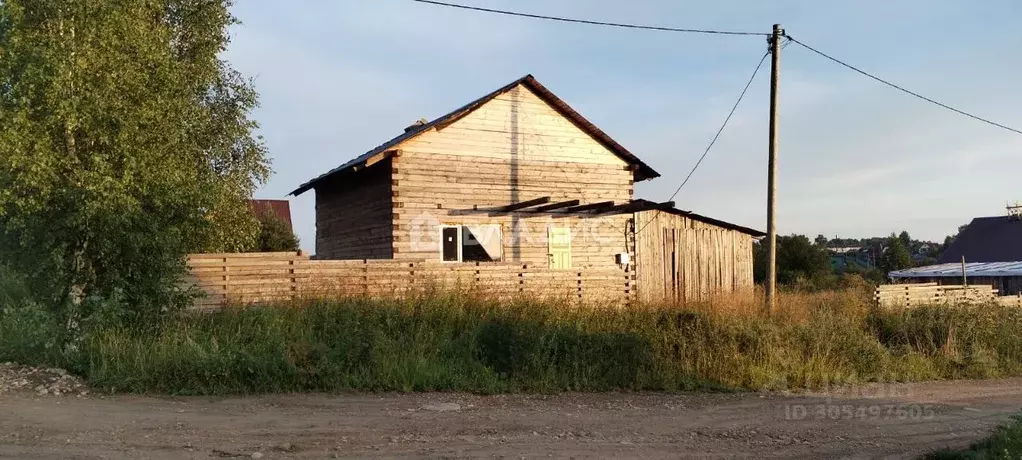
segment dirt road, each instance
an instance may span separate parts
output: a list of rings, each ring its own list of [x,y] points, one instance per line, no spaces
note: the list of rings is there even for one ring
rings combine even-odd
[[[20,392],[0,394],[0,457],[21,459],[164,458],[336,458],[369,457],[463,458],[472,457],[537,458],[818,457],[909,458],[942,446],[962,446],[987,435],[991,429],[1022,407],[1022,379],[973,382],[951,382],[882,386],[810,396],[771,394],[568,394],[552,396],[481,396],[461,394],[293,395],[240,398],[56,397]]]

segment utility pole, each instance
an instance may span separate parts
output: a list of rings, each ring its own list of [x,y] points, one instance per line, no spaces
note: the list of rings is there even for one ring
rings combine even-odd
[[[964,293],[964,289],[968,287],[967,277],[966,260],[965,256],[963,253],[961,260],[962,277],[963,285],[962,283],[963,289]]]
[[[776,244],[777,237],[776,224],[776,190],[778,135],[778,95],[781,40],[785,34],[780,24],[773,24],[773,34],[768,38],[771,56],[769,140],[768,183],[767,234],[767,244],[768,261],[766,287],[766,311],[772,314],[776,308],[776,279],[777,275]]]

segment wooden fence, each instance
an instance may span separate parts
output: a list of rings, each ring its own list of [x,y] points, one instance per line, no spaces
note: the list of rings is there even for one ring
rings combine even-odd
[[[1022,307],[1022,296],[998,296],[998,291],[989,285],[975,285],[964,288],[960,285],[940,285],[934,283],[882,285],[875,290],[875,301],[882,307],[913,307],[925,305],[944,304],[990,304],[995,303],[1005,306],[1015,306]]]
[[[506,298],[523,295],[531,297],[611,305],[628,304],[632,298],[632,274],[623,269],[589,269],[553,270],[520,263],[449,263],[421,260],[312,260],[300,253],[196,254],[188,256],[189,274],[185,280],[186,285],[196,286],[206,294],[196,301],[196,307],[209,308],[231,303],[253,303],[294,299],[359,296],[378,297],[398,297],[440,289],[459,289],[479,295]]]

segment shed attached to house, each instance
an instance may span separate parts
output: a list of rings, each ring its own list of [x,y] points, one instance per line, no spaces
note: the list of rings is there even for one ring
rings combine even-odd
[[[316,257],[320,259],[372,259],[431,260],[441,262],[526,262],[549,270],[616,269],[626,276],[649,280],[664,273],[643,273],[646,261],[664,260],[664,253],[639,252],[637,243],[652,247],[652,240],[635,238],[636,224],[642,213],[667,211],[653,230],[659,236],[666,228],[686,229],[693,245],[698,238],[728,238],[729,243],[712,256],[680,246],[671,251],[694,271],[678,271],[672,283],[705,282],[707,287],[693,287],[691,292],[722,292],[752,287],[751,240],[758,232],[674,209],[673,204],[634,200],[634,183],[658,177],[658,173],[595,126],[529,75],[513,82],[435,120],[415,122],[392,140],[298,187],[292,194],[316,191]],[[694,273],[707,273],[705,280]],[[688,294],[674,298],[695,298]]]
[[[640,299],[651,302],[666,300],[681,302],[705,300],[717,296],[740,292],[750,292],[753,288],[753,244],[756,238],[766,236],[763,232],[672,208],[661,211],[642,211],[635,214],[636,291]]]

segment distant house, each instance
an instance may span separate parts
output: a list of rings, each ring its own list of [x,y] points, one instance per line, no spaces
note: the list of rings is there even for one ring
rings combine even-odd
[[[831,268],[838,271],[850,269],[864,269],[873,268],[874,264],[870,255],[870,249],[865,247],[855,246],[847,247],[829,247],[827,250],[830,260]]]
[[[316,191],[316,255],[322,259],[370,259],[425,260],[447,263],[507,262],[522,263],[548,270],[622,270],[622,277],[634,276],[639,297],[685,299],[752,289],[752,242],[761,232],[673,208],[673,204],[634,199],[634,183],[659,177],[657,172],[561,100],[529,74],[432,121],[418,120],[393,139],[299,186],[291,195]]]
[[[991,285],[1003,295],[1014,295],[1022,293],[1022,218],[1015,208],[1010,207],[1008,216],[975,218],[954,240],[938,259],[938,264],[891,272],[888,276],[895,280],[910,282],[936,282],[949,285],[962,284],[964,275],[969,284]],[[964,274],[962,265],[963,257],[965,261]]]
[[[293,231],[292,218],[291,219],[290,205],[288,200],[272,199],[252,199],[249,204],[256,215],[261,215],[267,213],[274,215],[282,221],[286,223],[288,229]]]

